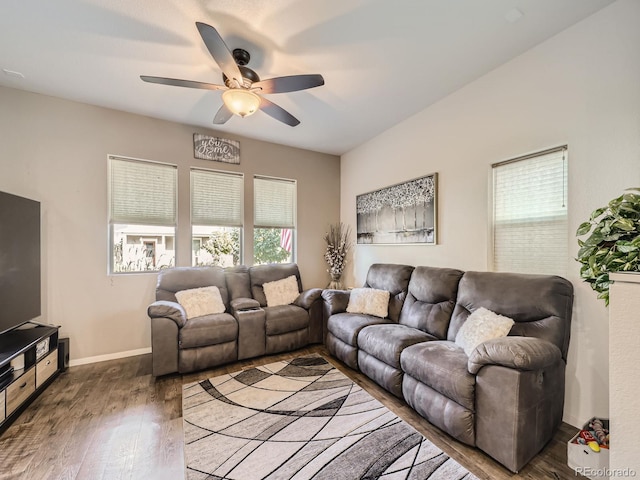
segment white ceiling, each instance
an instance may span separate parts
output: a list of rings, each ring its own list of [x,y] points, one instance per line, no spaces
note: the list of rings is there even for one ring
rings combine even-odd
[[[327,84],[317,89],[267,96],[302,121],[292,129],[261,112],[243,119],[235,117],[215,130],[337,155],[339,156],[614,1],[611,0],[179,0],[2,0],[0,4],[0,85],[6,86],[198,126],[213,128],[212,119],[221,104],[220,92],[143,83],[140,74],[222,83],[220,70],[206,49],[195,26],[196,20],[215,26],[231,49],[241,47],[253,55],[249,66],[263,78],[308,73],[322,73]],[[24,79],[5,74],[2,69],[21,72]]]

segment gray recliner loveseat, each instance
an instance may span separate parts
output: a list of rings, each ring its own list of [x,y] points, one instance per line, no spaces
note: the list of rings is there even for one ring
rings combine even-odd
[[[550,441],[562,418],[564,399],[564,379],[572,313],[573,289],[571,283],[561,277],[489,272],[464,272],[455,269],[384,264],[370,266],[365,286],[390,291],[388,317],[382,318],[360,313],[347,313],[350,291],[328,290],[323,291],[327,349],[351,368],[359,370],[391,393],[403,399],[424,418],[460,441],[479,448],[514,472],[518,471]],[[485,341],[468,354],[455,341],[459,331],[471,314],[482,307],[515,320],[508,336]]]
[[[243,265],[226,269],[219,267],[180,267],[162,270],[158,274],[156,301],[148,307],[148,314],[151,320],[152,352],[152,370],[154,377],[177,372],[185,373],[208,368],[239,360],[297,349],[309,344],[322,342],[323,334],[321,288],[303,291],[297,264],[270,264],[248,267]],[[218,287],[226,311],[188,319],[184,308],[177,302],[176,293],[180,291],[211,286]],[[299,295],[291,305],[268,306],[263,287],[265,283],[284,279],[293,275],[297,279]]]

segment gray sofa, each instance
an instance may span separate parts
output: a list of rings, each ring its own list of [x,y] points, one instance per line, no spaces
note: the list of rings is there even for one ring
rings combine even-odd
[[[571,283],[561,277],[487,272],[464,272],[454,269],[385,264],[375,264],[370,267],[365,286],[391,291],[388,318],[345,312],[349,299],[349,291],[325,290],[322,295],[327,332],[326,344],[329,351],[352,368],[359,370],[387,390],[402,399],[424,418],[460,441],[479,448],[514,472],[520,470],[550,440],[562,419],[564,399],[564,379],[572,310],[573,290]],[[471,313],[482,307],[515,320],[508,336],[481,343],[468,355],[455,341],[456,335]]]
[[[297,349],[311,343],[322,343],[323,334],[321,289],[303,290],[297,264],[271,264],[251,267],[241,266],[225,269],[218,267],[180,267],[162,270],[158,274],[156,301],[147,308],[151,322],[152,350],[152,373],[156,376],[178,372],[183,373],[204,369],[238,360]],[[217,286],[225,306],[225,312],[191,318],[187,320],[184,308],[177,302],[175,292],[209,286]],[[296,277],[300,294],[293,304],[268,307],[263,288],[264,283],[283,279],[292,275]]]

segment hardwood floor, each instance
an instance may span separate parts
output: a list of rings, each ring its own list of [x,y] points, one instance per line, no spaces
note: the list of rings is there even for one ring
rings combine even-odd
[[[457,442],[426,422],[401,401],[388,393],[362,375],[354,372],[329,356],[323,346],[315,346],[289,353],[238,362],[226,366],[183,376],[175,375],[154,379],[151,375],[151,356],[146,355],[70,368],[59,376],[53,383],[0,437],[0,479],[27,479],[31,480],[78,479],[96,480],[103,479],[184,479],[183,438],[181,411],[181,393],[183,384],[225,373],[310,353],[322,354],[344,373],[481,479],[575,479],[575,473],[566,466],[566,442],[577,430],[564,423],[549,445],[518,474],[514,475],[480,451]]]

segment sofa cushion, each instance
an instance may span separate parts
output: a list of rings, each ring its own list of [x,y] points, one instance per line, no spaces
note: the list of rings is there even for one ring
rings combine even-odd
[[[330,353],[339,359],[344,363],[355,370],[358,370],[358,349],[354,346],[346,344],[329,332],[328,331],[325,342],[326,347]]]
[[[294,274],[283,279],[264,283],[263,288],[268,308],[269,307],[292,304],[299,296],[298,282]]]
[[[191,319],[197,317],[225,312],[226,308],[218,288],[214,286],[177,291],[175,294],[179,304],[184,308],[187,319]]]
[[[236,340],[238,332],[238,326],[236,320],[232,315],[225,313],[216,314],[197,317],[188,320],[184,326],[179,331],[180,338],[179,345],[180,349],[192,348],[219,344]]]
[[[390,295],[388,311],[388,317],[397,324],[404,300],[406,296],[410,277],[414,267],[406,265],[394,264],[372,264],[368,271],[365,283],[363,287],[390,291]]]
[[[419,330],[402,325],[393,324],[372,325],[364,327],[357,336],[357,342],[358,348],[388,365],[398,369],[400,368],[400,356],[402,351],[407,347],[414,344],[435,339],[435,337]]]
[[[224,269],[218,266],[209,266],[205,267],[176,267],[159,270],[156,289],[156,300],[172,301],[177,302],[176,292],[189,289],[211,286],[217,286],[220,292],[223,301],[228,307],[229,296],[226,284],[225,273]]]
[[[477,416],[475,412],[464,407],[455,401],[441,394],[408,374],[403,374],[402,394],[407,404],[428,421],[463,443],[470,445],[475,445]],[[495,428],[490,428],[489,436],[496,433]]]
[[[332,333],[337,338],[343,342],[351,346],[357,346],[357,337],[361,329],[369,325],[392,323],[390,320],[369,315],[346,313],[337,313],[328,318],[327,327],[328,331]]]
[[[471,411],[475,411],[475,375],[471,375],[467,369],[468,358],[461,347],[452,342],[446,341],[431,341],[410,346],[403,350],[400,359],[401,368],[405,373],[434,390],[459,404]]]
[[[298,284],[298,291],[302,291],[302,284],[300,278],[299,270],[297,264],[293,263],[285,264],[269,264],[252,266],[249,270],[251,287],[251,293],[253,298],[260,302],[261,307],[267,306],[267,303],[263,287],[264,283],[281,280],[295,274]]]
[[[400,315],[399,323],[422,330],[442,340],[446,339],[450,321],[454,308],[459,282],[464,272],[455,269],[447,268],[425,267],[421,266],[414,269],[409,283],[407,296]]]
[[[252,298],[250,284],[250,276],[248,267],[244,265],[236,265],[238,266],[230,267],[225,269],[225,278],[230,299],[243,298]]]
[[[357,352],[357,365],[359,370],[370,379],[395,396],[402,399],[402,382],[404,375],[400,369],[389,365],[364,351],[360,349]]]
[[[515,323],[511,330],[510,335],[539,338],[551,342],[560,349],[565,360],[568,349],[573,298],[573,285],[565,279],[557,276],[496,272],[466,272],[460,280],[456,304],[447,336],[448,340],[454,341],[458,331],[469,315],[478,308],[482,307],[513,319]]]
[[[348,304],[346,310],[349,313],[358,313],[376,316],[382,318],[387,318],[390,293],[389,291],[370,288],[354,288],[350,293]]]
[[[307,311],[300,307],[293,305],[280,305],[282,306],[266,307],[264,309],[266,317],[265,321],[266,335],[269,336],[282,334],[306,328],[309,326],[309,315]]]
[[[514,323],[512,319],[495,313],[482,307],[472,313],[467,319],[458,332],[455,339],[455,343],[463,348],[467,356],[470,356],[477,346],[486,341],[495,339],[507,336]]]

